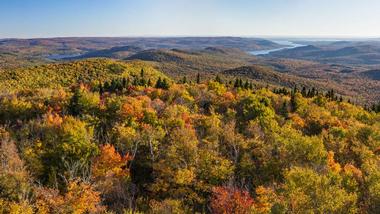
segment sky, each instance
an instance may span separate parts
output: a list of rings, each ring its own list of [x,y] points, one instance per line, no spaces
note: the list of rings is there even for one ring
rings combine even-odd
[[[293,37],[380,37],[380,0],[0,0],[0,38],[31,38],[81,36],[208,36],[236,36],[255,37],[259,36],[274,37],[278,36]]]

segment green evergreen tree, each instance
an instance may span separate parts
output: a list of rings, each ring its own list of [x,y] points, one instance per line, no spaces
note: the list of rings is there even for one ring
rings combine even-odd
[[[162,88],[162,80],[160,76],[156,82],[155,87],[156,88]]]
[[[102,83],[100,83],[99,86],[99,94],[102,95],[104,94],[104,89]]]
[[[109,82],[106,81],[104,84],[104,90],[106,91],[110,91],[110,86]]]
[[[166,78],[164,78],[163,82],[162,80],[162,84],[161,88],[166,90],[169,89],[169,83],[168,83]]]
[[[332,100],[336,99],[335,98],[335,93],[333,89],[329,90],[331,91],[328,91],[326,97],[331,99]]]
[[[380,102],[379,102],[376,107],[375,110],[376,113],[379,113],[380,111]]]
[[[117,80],[116,83],[116,89],[121,92],[123,89],[123,85],[121,81],[119,80]]]
[[[122,80],[122,86],[123,88],[127,88],[127,81],[125,77],[123,77]]]
[[[117,88],[117,85],[115,80],[114,79],[111,81],[110,90],[111,92],[115,92]]]
[[[222,81],[220,77],[218,76],[220,75],[216,75],[215,81],[219,83],[222,83]]]
[[[280,114],[285,118],[288,118],[288,105],[286,100],[285,100],[282,105],[280,110]]]
[[[140,86],[146,86],[147,82],[145,78],[141,78],[140,81]]]
[[[140,77],[143,78],[144,78],[145,73],[143,67],[140,72]]]
[[[79,101],[81,97],[81,93],[79,88],[76,88],[74,91],[73,95],[70,100],[69,102],[68,111],[70,115],[76,116],[80,115],[81,111],[81,107],[80,106]]]
[[[291,93],[296,94],[298,91],[298,89],[296,85],[295,85],[293,89],[293,92]]]
[[[310,97],[313,97],[317,95],[316,93],[316,89],[313,87],[311,91]]]
[[[249,89],[249,83],[247,79],[244,85],[244,88],[247,89]]]
[[[307,91],[305,85],[302,89],[301,93],[303,97],[306,97],[307,95]]]
[[[294,113],[298,108],[298,106],[296,98],[296,93],[292,93],[291,96],[290,104],[291,108],[291,109]]]
[[[138,86],[139,84],[139,80],[135,77],[134,77],[132,85],[134,86]]]
[[[239,79],[236,79],[234,84],[234,88],[238,88],[239,86],[239,82],[240,84]]]

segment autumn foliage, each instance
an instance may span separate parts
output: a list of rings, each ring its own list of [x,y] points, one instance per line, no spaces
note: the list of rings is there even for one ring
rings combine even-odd
[[[380,114],[343,101],[320,95],[308,95],[297,90],[255,87],[247,81],[224,81],[219,77],[212,81],[203,80],[198,84],[186,79],[177,84],[154,69],[142,63],[126,64],[117,62],[104,65],[95,60],[93,65],[90,60],[83,63],[65,64],[62,78],[57,80],[66,83],[60,88],[54,89],[44,80],[39,80],[31,89],[0,95],[0,213],[213,213],[217,214],[276,213],[377,213],[380,208],[380,156]],[[68,71],[76,68],[83,72],[77,77]],[[76,79],[84,82],[66,85]],[[160,76],[161,86],[156,86]],[[36,89],[44,84],[47,88]]]
[[[253,209],[254,201],[250,195],[248,191],[240,190],[236,188],[226,187],[215,187],[212,191],[212,200],[211,202],[212,212],[216,214],[226,214],[230,213],[243,214],[248,214]]]
[[[107,177],[125,177],[129,176],[128,166],[127,165],[130,158],[128,154],[122,157],[115,149],[112,145],[108,144],[107,144],[100,147],[100,155],[93,160],[92,171],[92,176],[96,179],[103,179]]]

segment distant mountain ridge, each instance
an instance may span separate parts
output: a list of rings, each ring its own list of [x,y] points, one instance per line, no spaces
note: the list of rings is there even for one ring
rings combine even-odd
[[[164,50],[160,50],[152,49],[153,50],[148,50],[142,51],[136,54],[126,58],[128,60],[132,60],[137,59],[147,61],[166,62],[179,62],[177,63],[184,61],[184,59],[178,55],[183,53],[175,53],[175,51]]]
[[[226,56],[231,55],[238,56],[245,56],[243,55],[249,56],[245,52],[238,49],[219,47],[207,47],[200,50],[191,50],[169,49],[171,50],[165,49],[151,49],[142,51],[130,56],[125,58],[127,60],[135,60],[135,59],[148,61],[163,62],[177,62],[179,63],[184,61],[191,56],[198,57],[202,55],[211,55]]]
[[[107,49],[104,49],[100,50],[92,51],[82,54],[78,56],[66,58],[63,58],[67,60],[76,59],[95,58],[99,57],[112,58],[122,58],[127,57],[135,53],[143,50],[142,48],[134,46],[118,46]]]
[[[145,50],[148,49],[158,49],[162,48],[171,49],[175,48],[180,49],[200,49],[212,46],[220,46],[228,48],[238,48],[244,50],[256,50],[276,48],[282,46],[269,40],[257,38],[227,37],[107,37],[66,37],[61,38],[51,38],[29,39],[6,39],[0,40],[0,50],[5,49],[19,50],[22,49],[29,49],[32,47],[37,47],[56,51],[62,49],[76,51],[80,50],[83,51],[92,51],[105,49],[109,49],[113,47],[128,46],[132,46],[139,47]]]
[[[349,64],[364,64],[369,65],[380,64],[380,44],[355,43],[345,42],[335,42],[330,45],[317,46],[311,45],[291,49],[287,49],[270,53],[270,56],[274,57],[287,58],[294,58],[299,59],[312,60],[321,62],[326,63]]]
[[[96,57],[101,57],[122,59],[143,50],[156,49],[198,50],[208,47],[217,47],[241,49],[242,51],[246,51],[270,49],[282,47],[282,45],[276,43],[265,39],[255,38],[229,37],[64,37],[62,38],[46,38],[24,39],[4,39],[0,40],[0,67],[7,69],[14,69],[18,67],[17,65],[31,65],[43,63],[48,63],[53,61],[91,58]],[[127,50],[119,50],[118,48],[124,48],[127,47]],[[139,47],[138,51],[130,47]]]

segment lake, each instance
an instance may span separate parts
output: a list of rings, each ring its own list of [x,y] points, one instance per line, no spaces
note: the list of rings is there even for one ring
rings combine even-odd
[[[249,53],[256,56],[261,55],[266,55],[271,53],[274,52],[286,49],[292,49],[294,48],[306,46],[307,45],[298,44],[290,41],[286,41],[283,40],[279,41],[272,41],[274,42],[281,45],[285,45],[285,47],[273,49],[264,50],[252,51],[247,52]]]

